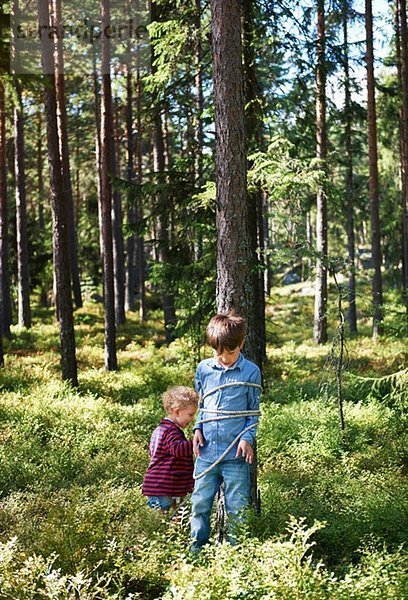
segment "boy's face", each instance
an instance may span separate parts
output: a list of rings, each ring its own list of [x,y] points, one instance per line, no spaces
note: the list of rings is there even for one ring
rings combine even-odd
[[[243,346],[244,342],[243,340],[240,345],[235,348],[236,349],[230,350],[225,348],[222,350],[214,349],[214,356],[218,363],[222,366],[226,368],[230,367],[238,360],[240,352]]]
[[[193,404],[184,408],[176,409],[173,420],[177,423],[177,425],[183,429],[187,427],[190,422],[194,419],[197,409]]]

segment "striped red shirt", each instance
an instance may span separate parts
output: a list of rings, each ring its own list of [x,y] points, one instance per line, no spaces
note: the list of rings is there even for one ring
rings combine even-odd
[[[149,446],[149,452],[151,459],[143,481],[142,492],[144,496],[164,496],[181,497],[192,491],[194,486],[193,473],[193,452],[192,441],[187,440],[181,428],[168,419],[163,419],[152,434]]]

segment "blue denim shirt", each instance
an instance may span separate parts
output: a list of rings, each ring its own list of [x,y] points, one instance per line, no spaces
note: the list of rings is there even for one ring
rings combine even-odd
[[[238,359],[232,367],[226,369],[213,358],[201,361],[196,369],[195,384],[196,390],[202,397],[216,387],[232,382],[249,382],[261,385],[261,375],[259,367],[240,354]],[[257,416],[249,416],[247,417],[238,417],[217,421],[212,421],[195,425],[195,429],[201,429],[204,437],[204,446],[200,450],[200,459],[213,463],[227,448],[239,432],[243,431],[248,426],[259,421]],[[210,410],[259,410],[260,389],[255,387],[231,386],[215,392],[204,399],[203,408]],[[245,440],[253,445],[256,433],[256,426],[245,433],[240,439]],[[235,458],[238,441],[223,460],[229,460]],[[199,410],[197,421],[210,417],[211,413]]]

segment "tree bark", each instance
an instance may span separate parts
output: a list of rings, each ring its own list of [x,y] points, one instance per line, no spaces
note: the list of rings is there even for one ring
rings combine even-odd
[[[100,203],[101,213],[100,217],[101,229],[102,254],[104,289],[105,323],[105,368],[110,371],[117,369],[116,341],[115,308],[113,246],[112,211],[112,189],[110,177],[112,170],[112,151],[113,123],[110,65],[110,39],[104,34],[102,42],[102,91],[101,114],[101,134],[100,155],[101,177],[101,199]],[[110,23],[110,0],[100,0],[102,32]]]
[[[402,185],[402,221],[403,243],[403,280],[406,310],[408,315],[408,49],[407,12],[406,0],[400,0],[398,9],[398,0],[396,1],[397,10],[397,20],[399,12],[400,33],[399,37],[397,28],[397,56],[400,60],[396,59],[399,66],[398,71],[402,96],[401,125],[400,129],[401,137],[401,163]]]
[[[47,133],[48,155],[50,178],[51,202],[53,222],[53,251],[57,298],[58,313],[60,332],[62,379],[70,381],[73,386],[78,386],[72,301],[71,288],[71,279],[69,259],[69,248],[67,218],[63,193],[61,161],[60,163],[55,76],[55,67],[53,55],[53,42],[46,36],[41,36],[42,61],[44,77],[44,87]],[[48,0],[38,0],[39,27],[50,25]]]
[[[252,306],[254,313],[251,318],[254,329],[254,337],[258,342],[255,347],[256,351],[255,361],[261,368],[266,356],[265,305],[264,271],[260,268],[261,258],[265,254],[264,237],[263,196],[260,184],[257,190],[247,192],[249,205],[248,213],[252,253],[257,258],[252,272],[255,300]],[[250,0],[244,0],[242,4],[243,38],[243,58],[244,92],[246,110],[245,115],[245,129],[247,133],[247,143],[250,148],[261,150],[263,146],[262,131],[262,120],[259,112],[260,92],[255,62],[254,43],[254,24],[253,7]]]
[[[113,241],[114,273],[115,309],[115,313],[116,325],[120,325],[126,322],[125,311],[125,277],[124,256],[123,221],[123,215],[121,193],[113,185],[112,194],[112,219]],[[113,130],[113,135],[111,138],[111,176],[117,177],[120,173],[118,141],[119,133],[118,111],[115,100],[114,105]]]
[[[345,144],[346,166],[346,210],[347,220],[346,224],[349,270],[348,297],[349,304],[348,313],[348,320],[351,333],[357,333],[356,287],[355,268],[355,235],[354,218],[353,177],[352,131],[352,116],[349,65],[348,19],[349,12],[348,8],[349,4],[349,0],[344,0],[343,7],[343,42],[344,76],[345,106],[344,104],[345,120]]]
[[[58,126],[60,156],[62,171],[62,177],[63,193],[66,205],[69,246],[69,252],[73,294],[76,307],[78,308],[82,307],[82,302],[78,262],[76,226],[75,225],[74,201],[73,197],[68,136],[64,67],[62,41],[61,36],[57,36],[55,53],[56,71],[57,122]],[[53,17],[54,25],[59,32],[62,26],[61,9],[61,0],[53,0]]]
[[[379,210],[380,201],[379,196],[378,167],[377,136],[376,113],[373,44],[373,25],[372,4],[371,0],[366,0],[365,6],[366,48],[367,90],[368,143],[369,177],[369,188],[371,235],[371,246],[373,266],[372,292],[373,310],[373,340],[383,333],[383,298],[381,265],[382,267],[381,236]]]
[[[15,160],[15,177],[16,223],[17,245],[17,262],[18,312],[18,323],[20,328],[24,327],[31,328],[30,291],[29,269],[28,252],[27,225],[26,187],[25,174],[25,152],[24,129],[24,121],[21,91],[20,85],[16,82],[17,105],[14,110],[14,138]]]
[[[128,63],[126,75],[126,135],[127,157],[127,179],[129,186],[127,194],[127,219],[128,223],[132,229],[136,227],[137,221],[136,196],[133,189],[130,186],[135,183],[134,150],[133,119],[133,81],[131,65]],[[136,254],[136,235],[132,230],[132,234],[127,236],[126,245],[127,254],[126,273],[125,302],[125,310],[134,311],[136,307],[136,297],[137,275],[135,262]]]
[[[247,165],[244,106],[245,101],[242,56],[241,19],[241,0],[226,0],[222,3],[217,0],[211,0],[212,19],[211,23],[216,143],[216,184],[217,207],[216,218],[217,240],[217,277],[216,300],[218,313],[235,312],[247,320],[248,330],[244,351],[248,358],[262,367],[263,347],[259,334],[259,311],[264,311],[263,304],[259,305],[259,274],[256,250],[257,230],[257,212],[256,197],[250,201],[247,190]],[[251,504],[260,509],[257,487],[256,460],[251,471]]]
[[[212,41],[213,55],[216,138],[217,223],[217,266],[218,270],[217,289],[217,305],[220,312],[240,309],[248,314],[251,303],[253,290],[250,284],[249,268],[252,257],[250,238],[248,228],[248,209],[246,185],[246,157],[243,106],[244,102],[242,70],[239,3],[235,1],[228,1],[222,4],[214,1],[212,5]]]
[[[137,182],[139,186],[142,184],[143,178],[142,143],[142,86],[140,58],[140,49],[138,46],[136,57],[137,62],[136,71],[136,120],[137,126],[136,149]],[[139,299],[139,316],[141,321],[145,320],[147,316],[146,293],[146,288],[145,284],[146,276],[146,262],[144,246],[144,236],[142,232],[139,232],[136,237],[135,259],[137,272],[137,287]],[[141,220],[143,217],[143,208],[139,193],[136,200],[137,217]]]
[[[248,334],[244,350],[250,359],[257,359],[259,341],[256,336],[256,326],[253,321],[254,305],[256,298],[253,282],[253,273],[257,266],[249,225],[248,211],[246,155],[244,120],[244,98],[242,60],[241,25],[241,6],[239,0],[226,0],[222,3],[217,0],[211,0],[214,96],[215,104],[217,210],[216,220],[217,234],[217,310],[221,313],[234,311],[248,320]]]
[[[202,183],[203,171],[203,130],[202,115],[204,108],[203,81],[201,60],[202,62],[201,23],[201,0],[195,0],[194,25],[195,32],[194,47],[194,61],[195,73],[194,78],[196,90],[194,100],[194,171],[196,186],[199,188]]]
[[[0,79],[0,295],[1,325],[0,330],[3,335],[9,337],[11,321],[11,306],[10,285],[8,263],[9,258],[8,253],[8,213],[7,190],[6,146],[6,125],[5,102],[5,92],[3,84]]]
[[[317,253],[316,264],[315,295],[314,322],[314,339],[316,343],[325,343],[327,339],[327,269],[328,250],[327,227],[327,199],[324,185],[320,185],[317,195],[316,236]],[[325,29],[325,15],[324,0],[317,0],[317,67],[316,80],[317,84],[316,103],[316,157],[320,162],[322,171],[326,172],[327,144],[326,113],[326,76],[325,53],[326,38]]]
[[[157,182],[161,187],[165,180],[166,160],[162,118],[162,104],[155,94],[152,104],[153,116],[153,168]],[[159,258],[160,262],[165,264],[169,263],[169,221],[170,207],[162,189],[160,189],[156,196],[156,200],[158,207],[158,222],[157,227]],[[163,278],[162,298],[166,342],[169,343],[174,339],[174,333],[176,322],[176,315],[174,301],[174,295],[171,290],[166,277]],[[160,12],[157,2],[151,2],[151,15],[152,21],[160,21]],[[152,64],[154,65],[154,52],[152,58]],[[155,72],[155,66],[151,69]]]
[[[45,227],[44,210],[44,189],[43,166],[43,151],[42,128],[42,110],[41,106],[38,110],[37,115],[38,120],[37,123],[37,160],[38,202],[38,222],[41,233]]]
[[[168,204],[168,200],[161,189],[157,195],[156,200],[158,204],[158,220],[157,231],[159,251],[159,261],[164,264],[169,264],[169,216],[170,208]],[[165,153],[162,120],[160,110],[160,106],[156,104],[153,129],[153,166],[157,179],[157,183],[160,185],[164,183],[165,162]],[[176,318],[174,302],[174,296],[169,288],[167,277],[163,277],[162,299],[166,342],[169,343],[174,339],[174,331],[176,323]]]

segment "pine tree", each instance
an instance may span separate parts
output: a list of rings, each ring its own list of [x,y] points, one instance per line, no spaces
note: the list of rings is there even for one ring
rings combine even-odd
[[[8,239],[8,208],[7,197],[6,140],[6,122],[5,99],[5,89],[3,83],[0,78],[0,301],[1,319],[0,324],[1,333],[6,336],[10,336],[11,314],[11,308],[10,285],[8,263],[9,260],[8,251],[9,244]]]
[[[18,302],[18,322],[20,327],[31,328],[30,292],[28,250],[27,227],[26,189],[25,172],[25,153],[24,130],[24,120],[21,89],[20,84],[16,81],[17,104],[14,109],[14,138],[15,160],[15,176],[16,220],[17,242]]]
[[[381,237],[379,210],[379,203],[378,158],[375,90],[374,67],[373,38],[373,23],[372,4],[371,0],[366,0],[365,6],[366,44],[367,93],[368,142],[369,178],[370,217],[371,227],[371,246],[373,266],[372,293],[373,309],[373,340],[383,333],[383,305],[382,274],[381,270],[382,264]]]
[[[241,13],[239,0],[227,0],[223,3],[211,0],[214,96],[215,106],[217,210],[216,220],[217,234],[217,284],[216,299],[218,312],[223,313],[234,311],[248,320],[248,334],[245,347],[245,351],[249,358],[256,360],[258,340],[255,333],[256,326],[253,322],[254,306],[256,296],[253,284],[253,272],[258,267],[249,228],[247,187],[246,150],[244,122],[244,101],[241,30]]]
[[[114,279],[113,246],[112,211],[112,186],[110,177],[112,172],[112,153],[113,121],[111,81],[110,68],[110,42],[107,36],[103,34],[102,45],[102,60],[101,64],[102,74],[102,87],[100,141],[100,165],[101,197],[100,204],[101,212],[100,216],[104,289],[105,323],[105,368],[110,371],[117,369],[116,340]],[[110,22],[110,0],[101,0],[100,6],[101,12],[101,26],[103,32]]]
[[[345,200],[347,220],[346,224],[349,270],[348,297],[349,302],[348,317],[350,332],[357,333],[356,287],[355,266],[355,238],[353,184],[353,166],[352,143],[352,115],[350,81],[349,54],[348,23],[349,13],[349,0],[343,0],[342,20],[343,22],[343,50],[344,72],[344,86],[345,102],[344,106],[345,124],[345,147],[346,167]]]
[[[70,162],[70,155],[68,139],[65,81],[62,40],[61,36],[57,36],[55,53],[56,71],[56,89],[58,124],[58,128],[62,174],[63,193],[66,203],[68,230],[69,247],[70,265],[72,280],[72,287],[76,308],[82,307],[82,302],[77,251],[77,237],[75,223],[74,203],[73,196]],[[54,25],[58,31],[62,31],[61,4],[61,0],[53,0],[53,19]]]
[[[60,326],[61,360],[62,374],[63,379],[71,382],[74,386],[78,385],[71,287],[71,277],[69,261],[69,248],[67,218],[63,193],[62,176],[62,171],[59,150],[59,143],[57,119],[57,107],[55,77],[55,69],[52,40],[47,36],[42,35],[41,40],[41,49],[44,78],[44,86],[45,108],[47,131],[48,158],[50,178],[51,201],[53,224],[53,248],[54,270],[56,285],[58,315]],[[48,4],[48,0],[38,0],[38,13],[39,27],[49,26],[50,22]]]
[[[328,254],[327,219],[327,200],[326,191],[323,184],[320,184],[317,196],[316,231],[316,239],[318,255],[316,261],[315,300],[314,325],[314,340],[318,343],[325,343],[327,339],[327,262]],[[317,86],[316,95],[316,157],[321,163],[321,169],[324,174],[326,170],[327,148],[326,109],[326,70],[325,47],[326,43],[325,20],[325,11],[324,0],[317,0],[317,65],[316,82]]]

